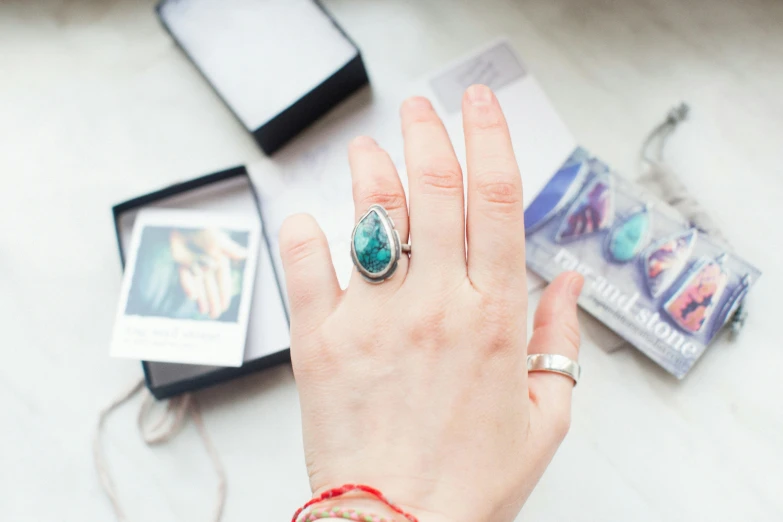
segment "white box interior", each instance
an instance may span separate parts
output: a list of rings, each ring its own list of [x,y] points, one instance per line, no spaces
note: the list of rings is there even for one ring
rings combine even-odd
[[[160,15],[179,43],[247,128],[251,130],[257,129],[330,77],[359,53],[355,47],[312,0],[168,0],[160,6]]]
[[[267,244],[262,238],[259,248],[258,263],[248,326],[244,360],[249,361],[287,349],[290,345],[289,327]],[[207,211],[261,219],[247,176],[240,176],[215,183],[155,202],[142,208],[169,208]],[[151,362],[147,365],[152,386],[163,386],[208,373],[219,368],[211,366]],[[124,212],[119,219],[120,240],[126,256],[138,210]]]

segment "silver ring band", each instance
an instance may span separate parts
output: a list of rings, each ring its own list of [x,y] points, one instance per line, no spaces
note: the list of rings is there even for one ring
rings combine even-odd
[[[527,368],[528,372],[549,372],[556,373],[567,376],[573,380],[575,387],[581,376],[581,366],[575,361],[562,355],[556,354],[531,354],[527,356]]]

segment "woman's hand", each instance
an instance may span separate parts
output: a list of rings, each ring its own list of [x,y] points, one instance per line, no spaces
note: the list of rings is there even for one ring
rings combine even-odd
[[[225,232],[215,229],[207,229],[186,235],[179,231],[172,231],[169,240],[172,257],[179,266],[180,284],[186,296],[191,300],[197,302],[200,313],[208,315],[213,319],[217,318],[229,308],[233,294],[233,285],[231,275],[231,260],[241,260],[247,257],[246,249],[231,239]]]
[[[554,373],[526,373],[526,353],[558,353],[576,360],[579,346],[576,300],[584,280],[574,272],[562,275],[546,289],[536,314],[532,340],[527,344],[527,300],[522,185],[505,120],[493,92],[479,84],[466,91],[463,108],[467,155],[467,219],[465,215],[463,175],[443,125],[426,98],[411,98],[404,103],[401,112],[409,186],[409,212],[402,186],[389,155],[368,137],[356,138],[349,151],[357,220],[373,203],[387,208],[404,243],[410,234],[413,249],[409,260],[404,254],[393,278],[373,286],[355,272],[346,292],[340,290],[324,235],[312,218],[303,214],[289,218],[280,234],[291,309],[293,365],[301,400],[306,460],[314,493],[347,483],[363,483],[378,488],[423,522],[497,522],[513,520],[544,471],[568,429],[573,380]],[[383,512],[381,506],[369,503],[368,511]],[[339,499],[341,505],[365,501]]]

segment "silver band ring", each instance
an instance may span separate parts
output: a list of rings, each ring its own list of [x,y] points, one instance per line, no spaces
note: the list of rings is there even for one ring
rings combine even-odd
[[[411,249],[410,244],[402,244],[393,221],[383,206],[375,204],[370,206],[368,210],[360,218],[354,228],[351,238],[351,254],[352,260],[357,270],[365,280],[371,283],[380,283],[393,276],[402,253],[410,253]]]
[[[562,355],[556,354],[532,354],[527,356],[527,368],[528,372],[552,372],[567,376],[573,380],[575,387],[581,375],[581,366],[575,361]]]

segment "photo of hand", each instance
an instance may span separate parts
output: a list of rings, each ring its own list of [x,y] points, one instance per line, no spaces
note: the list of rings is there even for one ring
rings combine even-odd
[[[248,233],[210,228],[199,229],[178,227],[148,226],[143,230],[125,313],[129,315],[236,322],[242,286],[242,276],[247,253]]]

